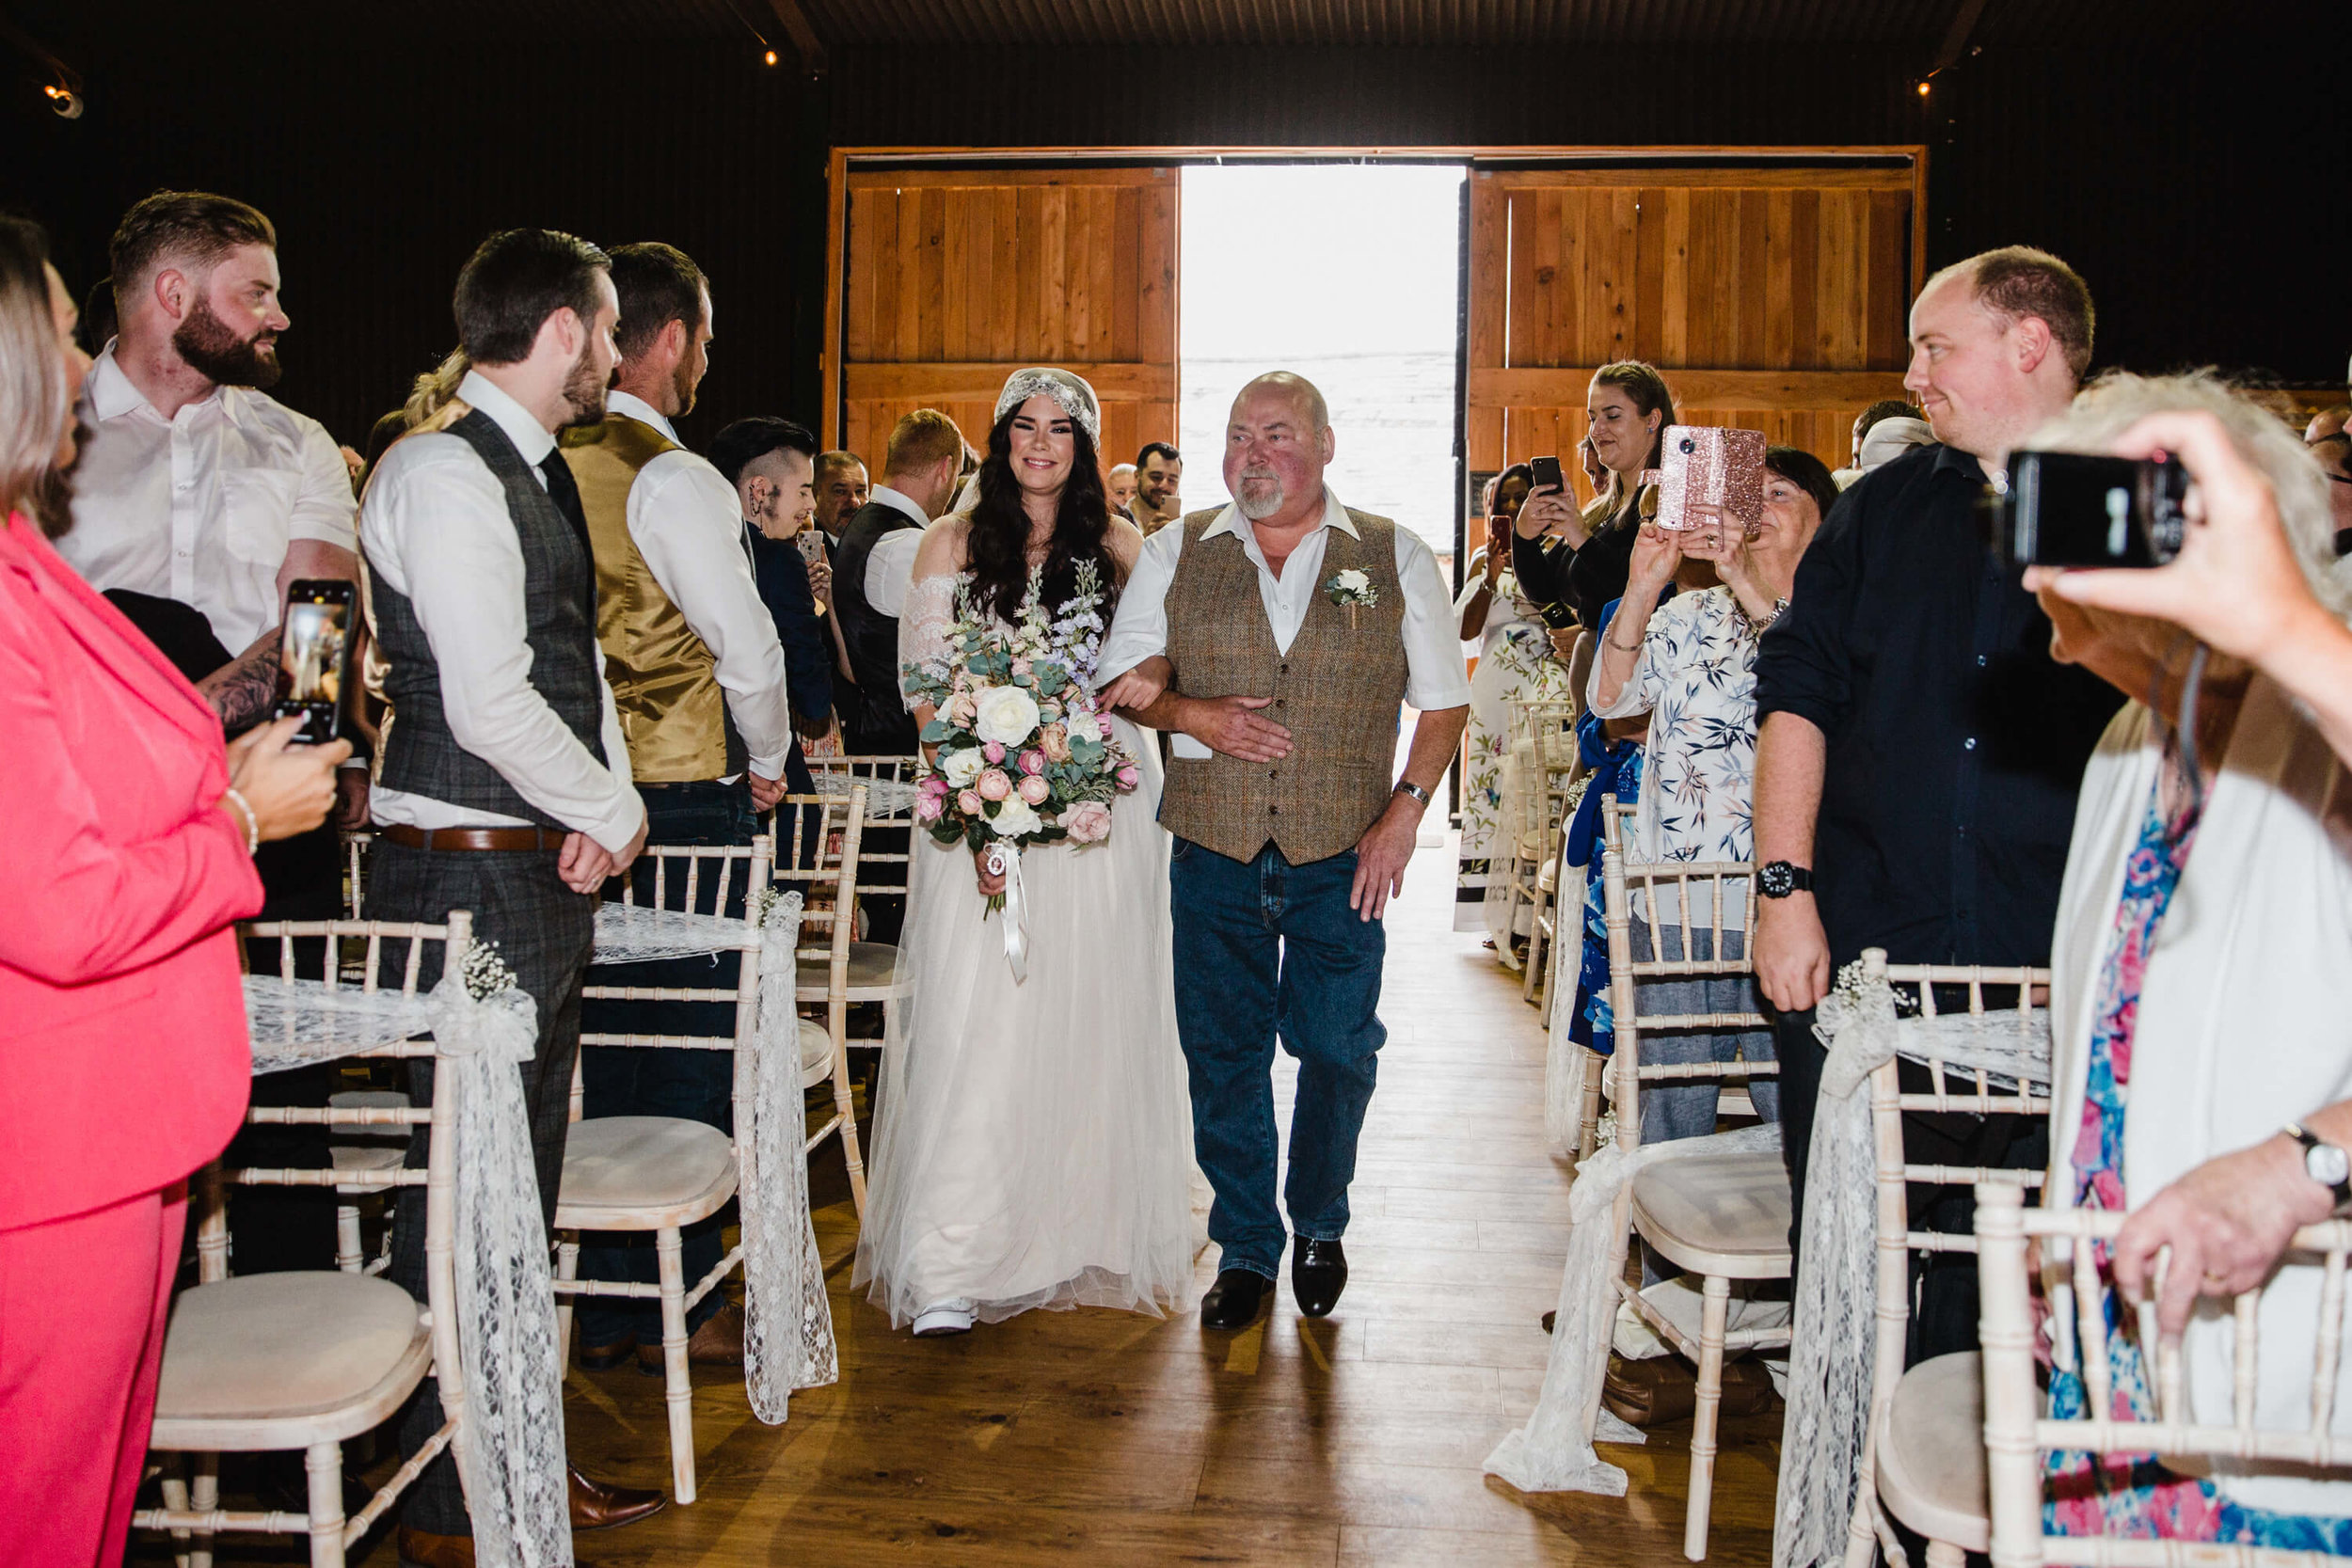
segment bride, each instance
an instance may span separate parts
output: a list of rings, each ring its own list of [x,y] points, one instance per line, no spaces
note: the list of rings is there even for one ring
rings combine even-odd
[[[1016,983],[988,899],[1003,886],[970,851],[914,833],[902,958],[916,977],[911,1001],[894,1011],[868,1208],[852,1277],[872,1302],[918,1335],[955,1334],[1036,1307],[1108,1307],[1161,1314],[1180,1301],[1192,1279],[1189,1102],[1172,1005],[1168,835],[1156,821],[1161,772],[1156,747],[1123,718],[1111,719],[1116,736],[1141,766],[1142,786],[1115,802],[1108,841],[1092,847],[1033,846],[1021,857],[1030,938],[1027,980]],[[1043,603],[1058,609],[1074,595],[1078,562],[1094,562],[1113,601],[1143,542],[1134,525],[1109,515],[1098,461],[1099,404],[1089,384],[1065,371],[1034,368],[1012,375],[997,402],[975,507],[933,524],[921,544],[900,626],[901,665],[942,659],[958,585],[968,585],[977,610],[1016,623],[1033,568],[1043,568]],[[933,717],[929,703],[910,703],[921,725]]]

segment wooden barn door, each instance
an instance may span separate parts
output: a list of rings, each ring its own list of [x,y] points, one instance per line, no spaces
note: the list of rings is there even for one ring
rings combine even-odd
[[[1591,372],[1612,359],[1646,359],[1666,373],[1683,423],[1756,427],[1839,468],[1850,461],[1851,421],[1871,401],[1903,395],[1907,309],[1921,277],[1923,169],[1916,155],[1893,154],[1858,161],[1780,162],[1754,166],[1472,167],[1466,453],[1474,474],[1543,454],[1559,454],[1574,475]]]
[[[825,441],[860,453],[878,480],[887,434],[898,418],[917,407],[937,407],[953,418],[976,450],[985,447],[995,398],[1011,370],[1039,363],[1065,367],[1088,378],[1103,403],[1103,465],[1129,462],[1144,442],[1176,440],[1178,173],[1174,166],[1011,169],[976,166],[869,171],[844,165],[836,187],[835,337],[829,338]]]

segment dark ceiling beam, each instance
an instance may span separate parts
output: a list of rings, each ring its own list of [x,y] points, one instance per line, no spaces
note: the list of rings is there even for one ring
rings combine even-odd
[[[1942,44],[1928,71],[1931,76],[1951,65],[1960,58],[1978,24],[1986,5],[1986,0],[1962,0],[1947,29]]]
[[[826,52],[797,0],[768,0],[769,5],[793,46],[804,69],[812,75],[824,75],[827,71]]]

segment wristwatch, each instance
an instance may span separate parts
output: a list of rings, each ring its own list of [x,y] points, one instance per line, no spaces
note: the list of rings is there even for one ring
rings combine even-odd
[[[2288,1123],[2282,1131],[2302,1147],[2304,1166],[2311,1179],[2330,1189],[2337,1210],[2352,1204],[2352,1156],[2343,1148],[2321,1140],[2296,1123]]]
[[[1758,874],[1758,893],[1767,899],[1783,899],[1799,891],[1811,892],[1813,887],[1813,873],[1810,868],[1798,866],[1787,861],[1775,861],[1761,867]]]
[[[1431,793],[1409,781],[1400,780],[1392,788],[1392,795],[1408,795],[1425,808],[1431,803]]]

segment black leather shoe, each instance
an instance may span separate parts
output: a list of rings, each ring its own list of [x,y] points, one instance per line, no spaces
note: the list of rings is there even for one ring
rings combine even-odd
[[[1302,1315],[1312,1318],[1325,1317],[1334,1308],[1347,1282],[1348,1271],[1342,1243],[1337,1239],[1323,1241],[1299,1238],[1295,1242],[1292,1281],[1295,1300]]]
[[[1272,1283],[1263,1275],[1244,1269],[1222,1270],[1201,1303],[1201,1323],[1205,1329],[1230,1330],[1247,1327],[1257,1321]]]

